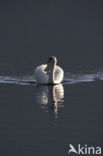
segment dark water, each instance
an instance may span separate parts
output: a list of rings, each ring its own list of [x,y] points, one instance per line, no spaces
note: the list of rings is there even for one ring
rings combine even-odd
[[[73,144],[76,148],[78,144],[96,147],[98,146],[102,147],[103,143],[103,78],[103,14],[102,1],[85,1],[77,0],[56,3],[58,1],[52,2],[20,1],[0,1],[0,156],[68,156],[69,144]],[[62,67],[65,73],[64,79],[62,84],[53,86],[41,85],[37,84],[34,74],[34,68],[39,65],[47,62],[47,60],[52,54],[58,57],[58,65]]]
[[[0,150],[3,155],[68,155],[69,144],[77,145],[80,142],[82,146],[86,144],[96,147],[97,145],[102,146],[103,130],[102,120],[103,112],[102,106],[103,100],[103,73],[99,71],[100,72],[94,73],[78,73],[73,74],[69,73],[65,73],[65,76],[62,84],[57,85],[53,86],[41,85],[37,84],[35,79],[34,74],[31,74],[19,77],[7,76],[0,76],[0,137],[1,135],[0,143],[1,145]]]

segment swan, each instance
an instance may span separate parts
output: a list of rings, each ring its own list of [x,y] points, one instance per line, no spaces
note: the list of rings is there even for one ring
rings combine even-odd
[[[57,58],[55,56],[51,56],[48,60],[47,64],[45,64],[38,66],[35,70],[35,76],[38,82],[38,83],[45,84],[57,84],[61,83],[62,79],[63,81],[64,71],[60,67],[56,65],[57,63]]]

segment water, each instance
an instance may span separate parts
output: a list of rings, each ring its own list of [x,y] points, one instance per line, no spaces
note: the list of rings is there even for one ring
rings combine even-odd
[[[31,1],[19,0],[17,1],[0,1],[0,156],[68,156],[69,144],[75,145],[76,149],[78,144],[91,146],[94,147],[98,146],[102,147],[103,143],[103,63],[103,7],[102,1],[93,1],[85,0],[87,1],[75,0],[62,2],[52,1],[45,2],[43,1]],[[56,56],[58,60],[58,65],[63,68],[65,74],[62,84],[52,86],[44,85],[39,85],[36,81],[34,74],[34,70],[38,65],[45,64],[50,56]],[[73,156],[72,152],[69,156]]]
[[[71,73],[69,72],[65,73],[63,80],[61,83],[63,85],[67,85],[80,83],[87,82],[91,82],[99,80],[103,80],[103,72],[101,71],[94,70],[94,71],[84,73],[81,71],[77,73]],[[36,85],[39,83],[36,80],[35,75],[33,72],[32,74],[28,74],[24,76],[19,76],[19,77],[15,75],[15,76],[10,75],[8,76],[0,75],[0,83],[8,83],[22,85]]]
[[[79,142],[83,145],[88,144],[93,146],[100,145],[101,147],[102,139],[102,132],[103,128],[101,122],[102,124],[102,104],[103,100],[102,96],[103,88],[103,72],[95,70],[93,71],[84,73],[82,72],[74,73],[66,72],[62,84],[51,86],[38,84],[35,79],[34,73],[29,74],[20,76],[7,76],[4,74],[0,76],[0,104],[0,132],[1,138],[0,142],[1,146],[1,152],[6,156],[9,152],[11,156],[12,155],[20,155],[54,155],[67,155],[70,143],[76,146]]]

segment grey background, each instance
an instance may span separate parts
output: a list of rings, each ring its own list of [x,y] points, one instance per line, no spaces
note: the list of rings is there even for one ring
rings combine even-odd
[[[0,62],[6,63],[13,64],[18,72],[18,74],[21,68],[22,71],[29,71],[34,69],[38,64],[45,63],[48,57],[52,55],[56,55],[60,63],[65,70],[66,71],[85,70],[97,68],[103,66],[102,56],[103,46],[102,42],[103,40],[103,7],[102,8],[103,3],[102,0],[84,0],[54,1],[29,1],[25,0],[17,1],[1,1],[0,2]]]

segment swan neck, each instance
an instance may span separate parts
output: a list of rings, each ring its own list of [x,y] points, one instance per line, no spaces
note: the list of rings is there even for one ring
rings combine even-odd
[[[49,83],[54,83],[54,75],[55,71],[56,63],[50,63],[52,64],[48,65],[49,71]]]

